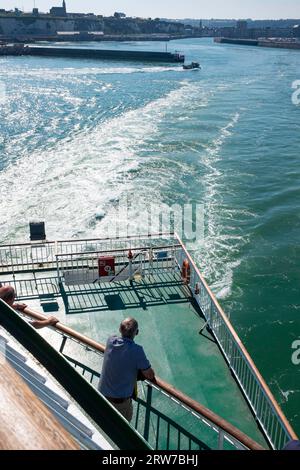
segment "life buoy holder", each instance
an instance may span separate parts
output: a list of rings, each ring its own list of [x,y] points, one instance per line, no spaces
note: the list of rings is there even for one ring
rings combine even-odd
[[[181,275],[183,281],[187,284],[189,284],[190,280],[190,265],[188,260],[186,259],[185,259],[182,264]]]

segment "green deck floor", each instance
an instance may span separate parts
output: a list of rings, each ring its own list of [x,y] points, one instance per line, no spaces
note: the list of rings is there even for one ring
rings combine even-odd
[[[128,281],[116,284],[95,284],[80,286],[64,286],[58,297],[55,292],[55,277],[49,282],[40,281],[39,278],[47,279],[47,273],[39,273],[37,277],[37,290],[31,290],[34,295],[39,294],[39,298],[31,298],[29,286],[25,295],[24,282],[29,276],[25,274],[19,276],[20,282],[18,291],[24,294],[23,299],[34,309],[41,311],[41,300],[44,304],[44,309],[59,317],[61,321],[76,330],[104,344],[109,335],[117,334],[119,325],[122,320],[130,315],[138,320],[140,333],[135,342],[143,345],[146,353],[157,375],[219,415],[266,447],[265,441],[239,388],[232,376],[222,355],[213,338],[206,329],[199,335],[199,331],[205,320],[190,295],[190,291],[182,282],[179,275],[167,273],[147,277],[140,282],[133,282],[132,286]]]

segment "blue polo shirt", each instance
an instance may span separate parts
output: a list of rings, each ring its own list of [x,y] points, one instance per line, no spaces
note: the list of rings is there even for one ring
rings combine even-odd
[[[98,388],[101,393],[105,396],[115,398],[126,398],[132,396],[137,377],[138,370],[148,370],[151,366],[146,356],[142,346],[136,344],[133,340],[116,336],[111,336],[107,341],[103,364],[102,371]]]

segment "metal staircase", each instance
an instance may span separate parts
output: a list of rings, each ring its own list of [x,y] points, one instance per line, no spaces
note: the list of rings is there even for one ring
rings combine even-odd
[[[21,352],[17,344],[13,341],[1,330],[0,337],[1,352],[3,353],[9,363],[27,384],[33,392],[46,406],[49,410],[58,420],[61,424],[78,442],[82,449],[95,450],[111,449],[110,445],[81,412],[79,409],[54,382],[49,376],[46,371],[38,365],[25,353]]]
[[[125,281],[129,279],[131,280],[136,274],[142,274],[143,266],[143,262],[145,257],[145,253],[143,252],[137,252],[129,261],[125,265],[110,281],[111,282],[116,282]]]

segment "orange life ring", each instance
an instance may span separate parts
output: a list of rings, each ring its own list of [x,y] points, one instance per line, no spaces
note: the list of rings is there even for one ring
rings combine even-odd
[[[188,260],[186,259],[185,259],[182,264],[181,276],[183,281],[188,284],[189,284],[190,280],[190,265]]]

